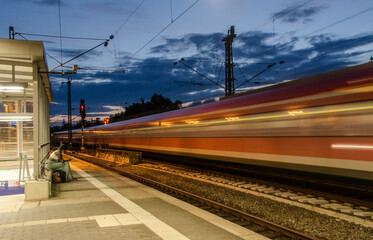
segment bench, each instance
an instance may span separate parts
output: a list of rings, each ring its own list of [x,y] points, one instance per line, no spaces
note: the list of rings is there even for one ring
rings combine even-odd
[[[49,157],[50,153],[48,153],[44,158],[39,161],[39,174],[34,180],[30,180],[25,182],[25,200],[28,201],[35,201],[47,199],[51,197],[51,193],[52,193],[51,189],[52,185],[52,176],[51,171],[46,170],[45,167],[45,163],[46,161]]]
[[[52,191],[51,191],[53,179],[52,180],[53,173],[52,175],[53,171],[52,170],[48,170],[45,168],[46,162],[48,159],[50,155],[53,151],[49,151],[44,158],[39,161],[39,174],[38,178],[39,180],[41,179],[47,181],[48,181],[49,189],[49,198],[52,194]]]

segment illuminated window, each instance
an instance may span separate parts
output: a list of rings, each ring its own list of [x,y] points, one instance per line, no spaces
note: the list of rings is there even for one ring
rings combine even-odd
[[[14,101],[0,101],[0,113],[16,113],[17,111],[17,103]]]

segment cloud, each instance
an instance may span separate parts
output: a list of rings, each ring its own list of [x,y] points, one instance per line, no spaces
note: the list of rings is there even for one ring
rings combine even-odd
[[[69,60],[85,52],[87,50],[81,49],[71,49],[63,48],[62,51],[63,60],[64,62]],[[53,56],[58,60],[60,61],[61,51],[61,49],[59,48],[47,48],[47,52]],[[99,52],[92,50],[92,51],[86,54],[81,56],[78,58],[80,61],[84,60],[88,60],[89,58],[96,57],[99,53]]]
[[[309,38],[308,37],[308,42],[313,45],[314,48],[319,50],[320,51],[331,53],[340,53],[344,51],[351,50],[355,49],[353,48],[364,46],[372,43],[373,39],[373,34],[371,33],[367,33],[369,34],[364,34],[358,35],[348,38],[339,39],[327,34],[313,36]]]
[[[77,74],[73,75],[72,96],[73,116],[79,115],[80,99],[85,99],[88,116],[107,116],[135,102],[139,102],[142,96],[147,102],[154,93],[160,94],[173,100],[180,100],[186,102],[200,100],[224,95],[223,89],[210,82],[181,64],[173,65],[175,61],[181,58],[185,58],[184,62],[216,82],[219,80],[219,84],[224,85],[224,55],[224,45],[221,41],[223,34],[217,33],[209,34],[189,34],[176,38],[165,38],[164,42],[151,48],[150,57],[144,58],[134,58],[126,67],[126,74],[106,71],[87,71],[79,70]],[[299,78],[358,64],[361,57],[368,53],[363,48],[373,41],[373,33],[366,33],[346,38],[328,34],[303,37],[298,37],[289,32],[291,39],[281,45],[280,41],[274,49],[272,43],[273,33],[259,31],[241,32],[237,37],[233,45],[233,53],[235,65],[234,70],[236,81],[234,86],[238,86],[251,77],[266,69],[268,64],[285,60],[284,64],[277,64],[251,81],[260,81],[261,85],[245,84],[236,92],[287,80]],[[61,86],[61,77],[50,76],[55,102],[67,103],[67,91],[66,86]],[[56,104],[51,107],[51,115],[67,113],[66,104]],[[122,56],[121,60],[125,61],[126,57]],[[118,106],[117,110],[112,106]]]
[[[258,31],[248,31],[250,32],[241,33],[237,38],[236,42],[234,43],[234,47],[233,51],[234,53],[234,57],[243,58],[245,59],[250,58],[262,58],[267,50],[274,48],[271,42],[270,44],[270,40],[273,39],[273,33],[269,33]]]
[[[32,1],[28,0],[21,0],[25,2],[30,2],[37,5],[48,6],[57,6],[59,3],[59,1],[57,0],[30,0]],[[61,1],[60,4],[63,5],[64,5],[66,4]]]
[[[88,114],[93,115],[113,115],[117,113],[125,112],[125,108],[122,106],[115,106],[103,105],[100,112],[91,112]]]
[[[214,33],[210,34],[189,34],[185,35],[180,38],[168,38],[164,39],[165,43],[151,48],[150,52],[154,54],[159,53],[163,54],[168,53],[174,53],[179,56],[184,53],[189,55],[191,52],[197,54],[209,53],[213,49],[219,48],[224,45],[221,42],[224,35],[223,33]]]
[[[87,121],[96,120],[97,117],[101,119],[109,118],[112,115],[125,111],[125,108],[122,106],[113,106],[105,105],[98,109],[101,111],[93,112],[87,112],[86,119]],[[58,115],[54,115],[54,116],[50,118],[50,122],[55,124],[53,125],[58,125],[64,121],[64,119],[66,123],[68,120],[68,116],[64,114],[60,114]],[[73,114],[74,115],[73,119],[73,123],[75,123],[81,120],[81,116],[76,116]]]
[[[319,13],[327,8],[327,6],[325,5],[314,6],[308,7],[303,7],[307,4],[300,4],[302,5],[292,6],[288,7],[281,11],[273,14],[271,18],[274,19],[279,20],[282,22],[287,23],[291,23],[300,22],[307,23],[312,21],[312,17]]]

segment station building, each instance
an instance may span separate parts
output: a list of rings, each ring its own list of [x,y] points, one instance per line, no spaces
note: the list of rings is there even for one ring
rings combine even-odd
[[[35,179],[39,173],[39,160],[43,158],[50,150],[49,104],[52,100],[51,87],[47,72],[47,67],[44,49],[42,41],[34,41],[7,39],[0,39],[0,161],[15,161],[26,158],[32,161],[33,175]]]

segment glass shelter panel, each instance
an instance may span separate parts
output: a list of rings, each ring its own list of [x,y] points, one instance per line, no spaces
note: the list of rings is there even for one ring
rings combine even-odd
[[[18,156],[17,149],[18,145],[17,136],[17,123],[14,121],[0,121],[0,156],[3,157],[16,157]]]
[[[29,158],[32,158],[33,154],[33,122],[31,121],[28,122],[23,122],[23,150],[25,153],[26,151]]]

